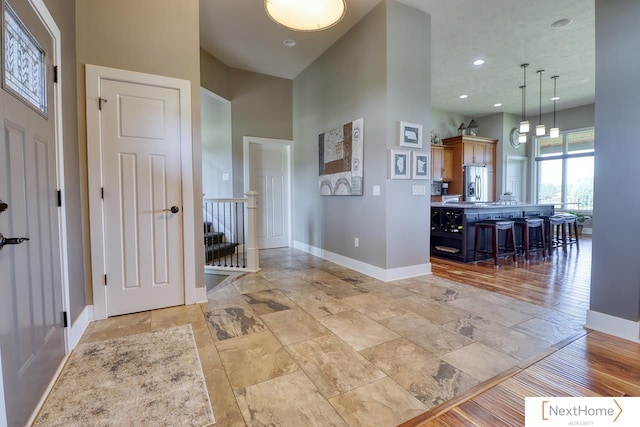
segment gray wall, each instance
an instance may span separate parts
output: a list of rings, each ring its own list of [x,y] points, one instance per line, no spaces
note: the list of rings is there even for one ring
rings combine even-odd
[[[430,104],[430,19],[428,15],[393,1],[383,1],[293,81],[294,157],[294,196],[295,218],[293,230],[294,240],[320,248],[385,269],[428,262],[428,198],[411,196],[411,181],[392,181],[387,179],[387,148],[397,147],[399,120],[421,123],[429,130]],[[364,196],[320,196],[318,188],[318,134],[360,118],[364,118]],[[373,185],[381,185],[381,197],[372,196]],[[353,246],[354,236],[360,239],[359,249]],[[412,183],[428,185],[428,181]]]
[[[87,303],[85,288],[85,265],[83,238],[80,174],[79,170],[80,162],[78,139],[78,122],[76,72],[76,25],[75,0],[66,2],[46,0],[45,3],[61,31],[62,61],[61,65],[63,117],[63,125],[64,175],[65,185],[64,202],[66,214],[68,253],[68,269],[70,305],[69,310],[70,317],[73,322],[82,311]]]
[[[635,0],[595,0],[596,22],[596,95],[595,121],[596,135],[594,224],[593,235],[592,274],[590,310],[634,321],[640,320],[640,265],[637,261],[637,256],[640,252],[640,240],[637,232],[630,232],[637,222],[637,216],[640,211],[640,198],[638,192],[640,145],[638,141],[637,121],[640,114],[640,86],[638,82],[638,71],[640,67],[640,56],[629,53],[636,51],[637,40],[640,40],[640,3]]]
[[[232,141],[231,110],[231,103],[211,95],[209,91],[203,89],[201,95],[202,137],[202,187],[205,198],[233,198]],[[227,182],[222,178],[225,173],[229,176]]]
[[[223,63],[205,51],[200,49],[201,86],[220,96],[231,101],[232,143],[231,141],[233,178],[233,197],[244,197],[243,160],[243,137],[248,136],[291,140],[293,136],[292,89],[293,81],[228,67]]]
[[[438,133],[441,139],[452,137],[458,135],[458,129],[461,123],[464,123],[466,127],[471,120],[471,118],[457,114],[446,112],[439,110],[432,109],[430,117],[431,119],[431,129]],[[424,135],[430,137],[430,133],[428,132]]]

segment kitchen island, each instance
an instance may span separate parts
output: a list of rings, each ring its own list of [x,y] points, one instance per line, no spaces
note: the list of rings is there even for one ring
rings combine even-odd
[[[525,203],[511,204],[505,204],[498,202],[477,203],[471,202],[460,202],[456,203],[431,203],[431,255],[463,262],[473,262],[475,224],[480,221],[492,219],[508,219],[527,216],[554,215],[554,206],[550,204],[529,204]],[[478,254],[478,259],[485,259],[491,256],[486,254]]]

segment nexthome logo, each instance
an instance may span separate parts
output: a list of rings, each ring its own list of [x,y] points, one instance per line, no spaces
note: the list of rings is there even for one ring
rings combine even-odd
[[[542,426],[546,427],[565,426],[614,426],[618,427],[637,426],[640,418],[640,398],[631,397],[525,397],[525,426],[530,427]]]

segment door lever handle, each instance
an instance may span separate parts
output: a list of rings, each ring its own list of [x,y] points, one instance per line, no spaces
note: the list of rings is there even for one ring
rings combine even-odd
[[[170,212],[174,214],[179,212],[180,210],[180,208],[176,206],[172,206],[172,207],[168,209],[165,209],[162,211],[166,212]]]
[[[28,240],[30,239],[25,237],[15,238],[5,238],[4,235],[0,233],[0,251],[4,246],[9,245],[16,245]]]

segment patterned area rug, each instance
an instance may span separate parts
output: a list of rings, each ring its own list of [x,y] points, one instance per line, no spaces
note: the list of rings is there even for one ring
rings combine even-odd
[[[174,328],[92,343],[78,345],[71,356],[43,407],[34,426],[87,426],[102,425],[169,426],[206,426],[215,422],[191,326],[187,325]]]

